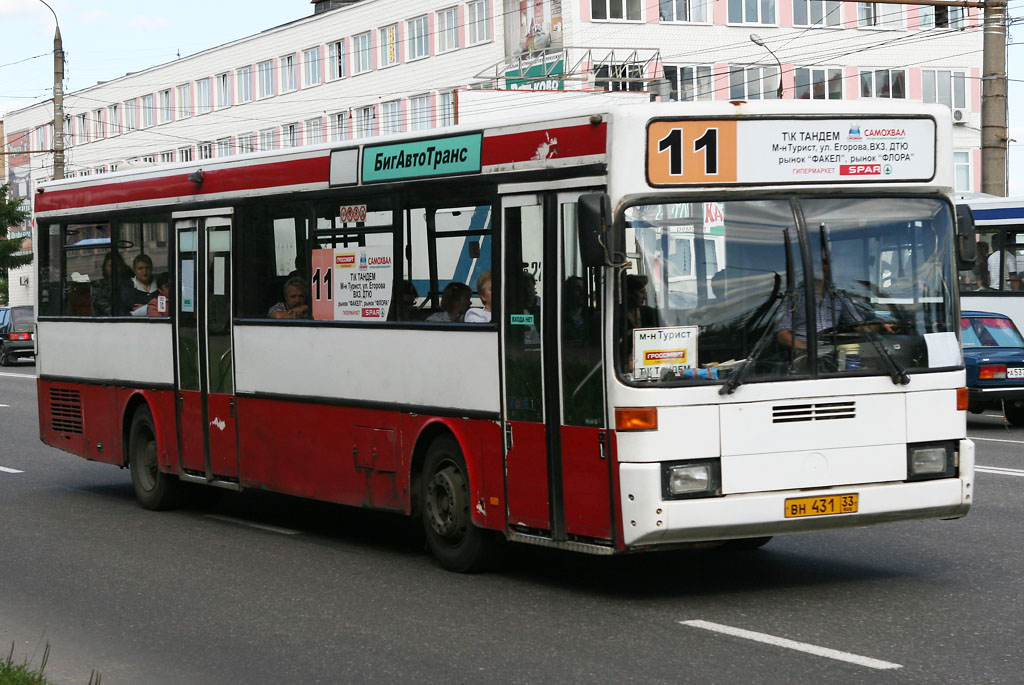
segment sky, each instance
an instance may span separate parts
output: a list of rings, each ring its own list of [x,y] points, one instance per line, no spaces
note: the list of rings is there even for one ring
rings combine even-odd
[[[114,0],[46,0],[59,17],[66,59],[66,90],[70,92],[225,43],[313,14],[310,0],[173,0],[169,2]],[[0,114],[52,97],[54,17],[41,0],[0,0],[0,28],[4,32],[0,47]],[[1010,142],[1009,194],[1024,196],[1024,0],[1008,0],[1010,18],[1020,18],[1011,28],[1011,44],[1007,50]]]

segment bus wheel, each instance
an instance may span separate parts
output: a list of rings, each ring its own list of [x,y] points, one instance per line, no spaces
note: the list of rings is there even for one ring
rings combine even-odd
[[[434,556],[446,570],[463,573],[478,572],[488,567],[494,559],[497,543],[493,533],[479,528],[472,523],[470,511],[471,504],[468,478],[464,460],[457,442],[452,437],[440,437],[432,443],[425,458],[421,496],[422,516],[428,544]]]
[[[153,418],[148,407],[143,406],[136,411],[133,417],[129,433],[129,467],[135,494],[139,503],[144,509],[159,510],[171,508],[177,504],[181,483],[172,475],[159,471],[157,456],[158,452]]]
[[[762,537],[734,539],[726,541],[724,546],[726,549],[741,550],[752,550],[765,546],[772,538],[772,536],[766,536]]]

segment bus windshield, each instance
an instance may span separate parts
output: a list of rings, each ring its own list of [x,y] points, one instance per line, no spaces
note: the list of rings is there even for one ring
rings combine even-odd
[[[947,202],[930,198],[788,198],[758,200],[682,202],[632,205],[625,211],[626,247],[629,264],[619,285],[619,372],[625,380],[644,383],[721,382],[740,372],[745,380],[844,374],[885,374],[906,380],[903,372],[961,365],[954,312],[955,275],[953,267],[951,210]]]

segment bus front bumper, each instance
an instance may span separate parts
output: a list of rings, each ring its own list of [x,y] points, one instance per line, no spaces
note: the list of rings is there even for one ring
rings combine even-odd
[[[661,463],[620,463],[620,487],[622,507],[623,542],[627,549],[732,539],[757,537],[865,526],[896,521],[958,518],[966,515],[973,500],[974,445],[970,440],[961,440],[959,446],[960,459],[957,477],[923,481],[844,485],[820,488],[729,495],[721,497],[675,500],[662,499]],[[816,515],[787,518],[787,499],[824,497],[856,493],[858,502],[856,513]]]

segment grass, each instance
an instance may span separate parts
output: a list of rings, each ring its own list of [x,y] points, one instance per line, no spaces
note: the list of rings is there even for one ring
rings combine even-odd
[[[37,671],[29,667],[28,660],[20,664],[16,664],[14,660],[14,643],[12,643],[10,651],[6,659],[0,659],[0,685],[48,685],[49,681],[42,675],[49,657],[50,647],[48,641],[44,648],[40,665]],[[101,685],[101,675],[94,671],[90,674],[89,685]]]

